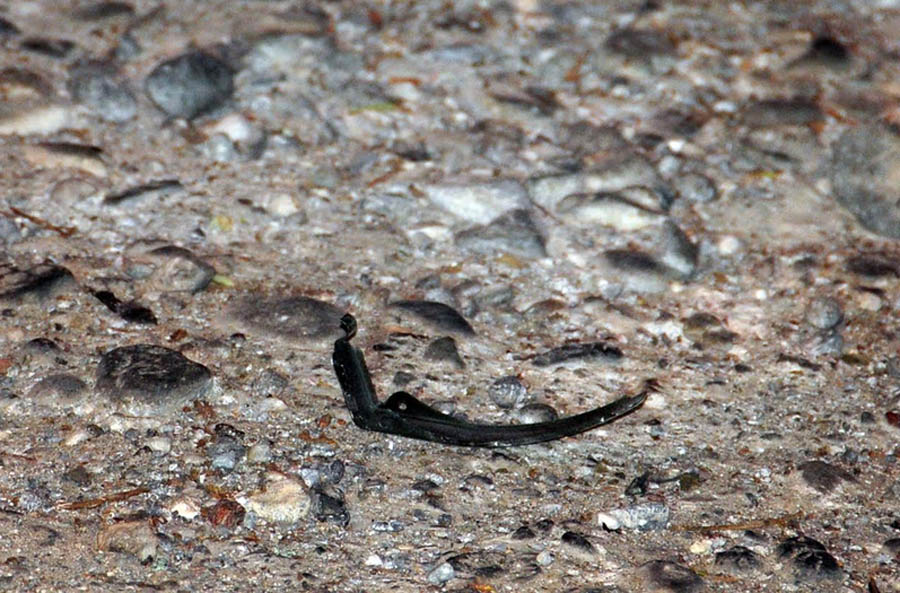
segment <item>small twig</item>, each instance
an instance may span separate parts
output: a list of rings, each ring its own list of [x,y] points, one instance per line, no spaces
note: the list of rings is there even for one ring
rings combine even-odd
[[[695,531],[699,532],[720,531],[732,531],[753,529],[757,529],[774,526],[783,526],[792,521],[804,518],[803,511],[798,512],[783,516],[736,523],[732,523],[709,525],[693,525],[675,526],[671,529],[675,531]]]
[[[15,215],[20,216],[43,228],[53,231],[64,237],[68,237],[72,235],[77,231],[77,227],[68,227],[58,226],[38,217],[28,213],[18,208],[10,206],[10,212]]]
[[[143,486],[97,498],[71,502],[65,502],[57,504],[57,508],[65,510],[80,510],[84,509],[95,508],[111,502],[117,502],[149,492],[149,488]]]

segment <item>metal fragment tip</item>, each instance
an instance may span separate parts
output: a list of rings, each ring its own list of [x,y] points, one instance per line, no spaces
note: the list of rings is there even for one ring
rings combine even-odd
[[[344,314],[340,321],[340,325],[341,329],[345,332],[347,339],[352,339],[356,335],[357,331],[357,320],[349,313]]]

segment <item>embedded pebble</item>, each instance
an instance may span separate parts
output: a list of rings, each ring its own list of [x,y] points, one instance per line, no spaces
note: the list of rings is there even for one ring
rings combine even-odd
[[[900,190],[894,180],[900,170],[900,136],[888,127],[870,124],[861,124],[845,131],[835,143],[831,171],[831,181],[837,201],[853,214],[865,228],[881,235],[895,239],[900,238]]]
[[[623,232],[638,230],[659,223],[663,218],[663,210],[660,195],[655,191],[645,186],[631,186],[615,192],[600,192],[593,194],[571,194],[559,202],[557,211],[567,223],[582,227],[592,227],[596,225],[605,225]]]
[[[455,575],[455,571],[452,565],[447,562],[443,562],[429,572],[427,576],[428,583],[439,586],[453,579]]]
[[[169,437],[157,436],[151,438],[146,441],[146,446],[152,451],[161,455],[166,455],[171,451],[172,445],[172,441]]]
[[[270,522],[288,524],[296,522],[308,514],[310,506],[310,499],[303,484],[278,472],[271,471],[266,473],[266,482],[264,488],[237,500],[249,511]]]
[[[517,376],[510,375],[502,377],[492,382],[488,389],[488,395],[493,403],[502,409],[510,409],[519,408],[533,401],[534,395],[530,394]]]
[[[139,344],[110,350],[103,355],[97,368],[95,388],[100,394],[123,406],[127,410],[138,415],[174,411],[188,401],[202,396],[211,388],[212,376],[208,368],[186,358],[178,352],[164,347],[147,344]]]
[[[530,403],[520,408],[513,413],[513,417],[519,424],[529,424],[552,421],[558,419],[558,412],[552,407],[546,404],[538,403]]]
[[[23,149],[23,157],[36,167],[53,168],[68,168],[80,170],[100,178],[104,178],[108,175],[106,165],[101,156],[103,151],[97,147],[68,143],[43,142],[38,144],[26,145]]]
[[[675,52],[675,46],[672,39],[666,32],[652,29],[624,28],[613,32],[606,38],[605,45],[609,50],[627,57],[645,59],[649,56],[656,55],[667,55]]]
[[[74,119],[69,107],[50,103],[48,104],[41,104],[31,107],[25,107],[18,109],[0,110],[0,135],[8,135],[17,134],[23,136],[34,134],[50,135],[57,132],[70,125]]]
[[[848,472],[839,467],[820,460],[812,460],[799,466],[803,479],[808,485],[822,493],[828,493],[836,489],[842,482],[849,481],[855,481],[855,478]]]
[[[102,527],[97,534],[96,541],[98,550],[127,554],[137,557],[141,563],[147,563],[156,557],[159,540],[157,533],[153,528],[150,520],[138,520],[136,521],[123,521]]]
[[[290,379],[273,368],[266,368],[255,377],[251,385],[251,389],[254,395],[258,397],[276,397],[281,395],[286,392],[290,384]]]
[[[824,114],[815,102],[804,98],[793,98],[789,99],[769,99],[751,102],[743,111],[743,122],[749,126],[760,127],[786,125],[806,125],[824,120]]]
[[[128,272],[131,277],[142,280],[151,289],[166,292],[187,292],[194,293],[204,290],[212,280],[216,272],[214,267],[187,249],[172,245],[166,245],[130,256]]]
[[[344,312],[333,305],[310,297],[254,294],[239,298],[229,306],[229,312],[232,317],[247,327],[249,331],[295,339],[306,339],[315,340],[329,338],[335,339],[341,335],[340,319]]]
[[[843,318],[843,312],[840,303],[835,299],[831,297],[817,297],[810,302],[806,309],[805,318],[808,324],[816,328],[824,330],[829,329],[839,324]]]
[[[660,241],[662,248],[662,253],[659,258],[662,263],[677,274],[681,279],[689,279],[695,272],[698,264],[699,250],[683,230],[673,220],[666,220],[663,224]]]
[[[715,566],[726,568],[736,571],[749,571],[760,567],[761,561],[758,554],[745,546],[736,545],[728,549],[715,554]]]
[[[827,579],[835,579],[840,577],[841,571],[836,559],[829,553],[823,544],[811,538],[802,535],[785,539],[776,547],[776,553],[780,559],[790,559],[797,575],[808,580]]]
[[[124,202],[148,197],[161,198],[183,189],[181,182],[176,179],[161,179],[152,181],[123,190],[109,193],[103,198],[103,203],[109,205],[119,205]]]
[[[535,366],[542,367],[565,363],[575,360],[584,360],[590,362],[614,363],[620,361],[623,356],[622,351],[616,346],[603,342],[588,342],[586,343],[575,343],[563,345],[538,354],[531,360]]]
[[[267,463],[272,457],[272,444],[267,440],[261,440],[248,448],[246,456],[248,462],[253,463]]]
[[[69,207],[81,201],[98,193],[98,187],[93,183],[80,177],[71,177],[62,180],[55,184],[50,193],[50,200],[57,206],[61,208]]]
[[[525,190],[519,183],[513,180],[502,180],[482,184],[470,183],[455,185],[444,184],[425,186],[423,190],[427,198],[436,205],[465,220],[479,224],[486,225],[496,218],[509,210],[527,208],[528,202]]]
[[[145,89],[151,100],[168,116],[193,119],[223,105],[231,96],[234,89],[233,74],[228,65],[212,55],[199,51],[193,51],[168,60],[157,65],[145,80]]]
[[[21,238],[21,234],[17,225],[8,217],[0,215],[0,242],[8,245],[17,241]]]
[[[570,174],[554,175],[532,178],[528,184],[528,193],[536,203],[547,210],[555,211],[559,202],[566,197],[575,194],[594,194],[600,192],[613,192],[634,186],[655,187],[658,183],[658,177],[655,168],[645,157],[626,153],[618,156],[602,168],[595,170]]]
[[[246,509],[236,501],[223,498],[217,501],[213,506],[202,509],[201,513],[213,526],[220,526],[231,529],[242,523],[246,516]]]
[[[217,430],[217,435],[215,440],[207,449],[207,456],[209,457],[211,467],[225,473],[233,471],[246,455],[247,449],[240,440],[238,435]]]
[[[19,28],[10,21],[5,18],[0,17],[0,36],[9,37],[19,34],[20,32]]]
[[[127,3],[113,0],[107,0],[89,4],[75,11],[74,14],[75,18],[86,21],[95,21],[124,16],[130,16],[134,14],[134,10],[133,6]]]
[[[458,351],[456,341],[451,337],[445,336],[431,341],[426,348],[424,355],[425,359],[435,361],[448,363],[457,368],[463,368],[465,364]]]
[[[667,528],[670,514],[669,508],[661,503],[651,503],[610,510],[598,513],[598,523],[603,527],[612,531],[622,528],[642,531],[663,530]]]
[[[22,270],[12,266],[0,266],[0,301],[19,302],[30,300],[45,301],[70,288],[76,283],[70,271],[64,267],[51,264],[42,264],[26,270]]]
[[[503,253],[509,253],[530,258],[541,258],[547,255],[543,236],[531,216],[528,210],[516,208],[502,215],[488,224],[460,231],[455,235],[454,240],[457,246],[478,253],[497,256]]]
[[[594,553],[595,549],[593,545],[584,535],[571,531],[565,531],[561,537],[561,542],[566,545],[583,552],[591,554]]]
[[[51,400],[61,404],[69,403],[85,393],[87,389],[87,384],[79,378],[73,375],[65,373],[59,373],[45,377],[32,386],[28,394],[30,398],[51,401]]]
[[[77,465],[64,473],[62,476],[63,479],[81,486],[85,486],[90,484],[92,478],[90,472],[82,465]]]
[[[712,202],[718,198],[718,191],[716,186],[710,178],[704,175],[696,173],[677,174],[672,180],[673,188],[680,198],[693,202],[700,203]]]
[[[75,100],[85,105],[97,116],[101,119],[116,123],[122,123],[135,117],[137,112],[137,103],[134,95],[128,85],[119,78],[114,67],[107,63],[92,62],[75,67],[70,73],[67,87]]]
[[[474,331],[470,324],[453,308],[443,303],[431,301],[420,301],[406,300],[391,302],[390,306],[410,313],[442,330],[455,332],[467,335],[474,335]]]
[[[334,495],[328,493],[321,488],[315,488],[310,491],[310,511],[316,520],[322,522],[329,522],[341,525],[347,525],[351,519],[342,496]]]
[[[653,590],[669,591],[673,593],[689,593],[700,590],[704,585],[703,579],[689,567],[667,560],[655,560],[642,565],[641,572]]]
[[[25,50],[51,58],[60,59],[67,57],[77,45],[73,41],[66,39],[56,39],[40,37],[31,37],[24,39],[21,43],[21,48]]]

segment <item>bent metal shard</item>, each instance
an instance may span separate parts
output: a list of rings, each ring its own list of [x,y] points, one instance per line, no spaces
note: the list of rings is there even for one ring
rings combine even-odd
[[[656,380],[646,380],[643,389],[637,395],[622,397],[606,405],[583,413],[546,422],[516,425],[480,424],[468,422],[443,413],[417,399],[405,391],[394,392],[385,402],[379,402],[361,350],[349,343],[356,333],[357,323],[353,315],[347,314],[341,318],[341,328],[346,334],[335,341],[332,362],[348,408],[356,425],[363,429],[449,445],[480,447],[502,447],[524,445],[554,440],[578,434],[612,422],[627,415],[641,407],[650,393],[659,390]]]

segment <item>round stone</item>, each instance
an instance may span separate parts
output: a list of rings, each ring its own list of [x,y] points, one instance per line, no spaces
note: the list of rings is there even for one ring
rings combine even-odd
[[[95,387],[100,394],[123,406],[131,413],[140,415],[176,409],[188,401],[205,394],[211,386],[212,378],[209,368],[185,358],[180,352],[147,343],[113,349],[103,355],[97,369]]]
[[[161,63],[150,73],[145,82],[146,91],[151,100],[168,116],[192,119],[220,106],[232,95],[234,88],[232,71],[224,62],[204,52],[197,51],[184,54]]]

